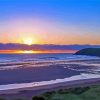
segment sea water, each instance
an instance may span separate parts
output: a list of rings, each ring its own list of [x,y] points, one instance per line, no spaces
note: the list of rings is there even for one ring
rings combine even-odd
[[[80,79],[96,78],[100,77],[100,59],[99,57],[91,56],[76,55],[70,54],[0,54],[0,90],[13,89],[26,87],[39,86],[45,84],[52,84],[60,82],[75,80]],[[37,84],[34,84],[35,83]]]

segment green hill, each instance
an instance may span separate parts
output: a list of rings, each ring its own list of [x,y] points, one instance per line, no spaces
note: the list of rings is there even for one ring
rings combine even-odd
[[[84,55],[95,56],[99,56],[100,58],[100,48],[85,48],[87,49],[83,49],[75,53],[75,55]]]

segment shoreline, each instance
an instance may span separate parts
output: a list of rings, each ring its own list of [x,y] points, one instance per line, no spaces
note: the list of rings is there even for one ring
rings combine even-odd
[[[0,90],[0,97],[14,98],[18,97],[31,98],[32,96],[39,95],[45,92],[51,91],[55,91],[61,89],[66,89],[64,88],[69,89],[67,88],[81,87],[95,85],[100,85],[100,78],[90,78],[92,79],[87,79],[75,80],[64,82],[52,84],[40,86],[33,87],[29,87],[16,89],[4,90]]]
[[[100,78],[100,75],[96,74],[91,74],[81,73],[80,75],[70,76],[72,77],[67,77],[62,79],[58,79],[46,81],[35,82],[25,83],[17,83],[4,85],[0,85],[0,91],[12,90],[19,89],[27,88],[34,87],[35,88],[36,87],[40,87],[50,85],[62,83],[75,81],[79,81],[87,79],[91,79],[95,78],[96,79]]]
[[[49,90],[50,89],[51,91],[52,87],[54,90],[54,88],[58,89],[60,87],[71,87],[69,86],[74,87],[75,85],[75,88],[78,84],[78,86],[89,85],[93,85],[100,84],[100,75],[90,74],[85,74],[83,73],[82,75],[78,75],[67,78],[54,80],[48,81],[38,82],[26,83],[18,84],[10,84],[12,88],[9,88],[9,85],[1,85],[0,85],[2,88],[0,91],[0,95],[7,95],[11,94],[9,95],[13,94],[11,95],[15,94],[19,94],[21,90],[22,91],[37,91],[39,92],[41,90],[45,90],[45,89]],[[15,86],[16,85],[16,86],[19,85],[20,85],[24,87],[19,87],[15,88]],[[7,87],[7,86],[8,86],[8,90]]]

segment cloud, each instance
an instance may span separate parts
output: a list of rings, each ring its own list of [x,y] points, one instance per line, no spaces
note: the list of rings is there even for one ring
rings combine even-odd
[[[41,45],[37,44],[31,45],[22,44],[10,43],[6,44],[0,43],[0,50],[79,50],[85,48],[100,48],[100,45],[76,45],[78,44],[72,45],[60,45],[46,44]]]

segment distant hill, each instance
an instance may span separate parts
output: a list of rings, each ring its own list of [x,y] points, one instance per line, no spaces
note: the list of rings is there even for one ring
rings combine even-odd
[[[83,49],[75,53],[75,55],[84,55],[95,56],[99,56],[100,58],[100,48],[85,48],[87,49]]]

